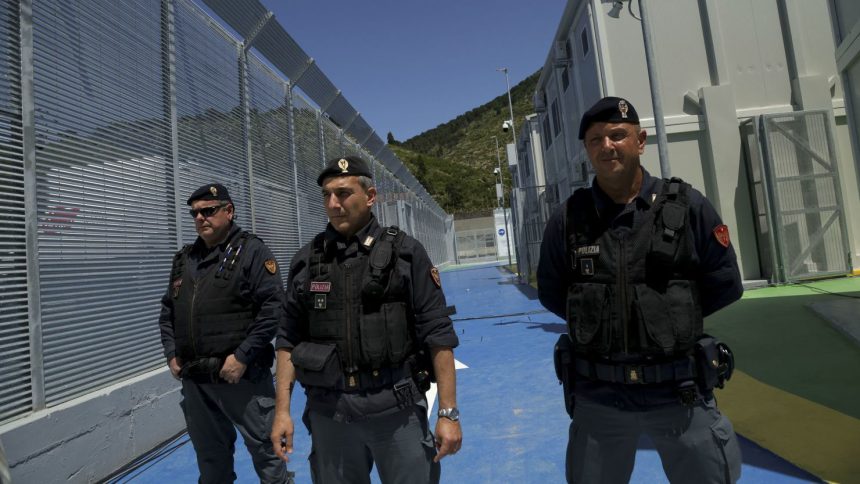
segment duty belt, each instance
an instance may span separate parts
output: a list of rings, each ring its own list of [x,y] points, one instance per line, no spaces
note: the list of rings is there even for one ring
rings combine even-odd
[[[653,364],[633,364],[606,362],[596,362],[579,358],[575,358],[575,368],[577,373],[590,379],[613,383],[630,384],[649,384],[688,380],[692,380],[697,376],[696,363],[694,357],[687,357],[673,361]]]
[[[400,381],[408,377],[412,377],[411,371],[409,365],[404,363],[399,367],[387,367],[374,370],[363,370],[353,373],[348,373],[344,375],[344,381],[343,386],[345,392],[353,391],[373,389],[391,386]]]

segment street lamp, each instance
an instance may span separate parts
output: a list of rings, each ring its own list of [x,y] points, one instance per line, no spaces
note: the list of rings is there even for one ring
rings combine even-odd
[[[497,166],[494,170],[494,174],[498,174],[499,178],[499,182],[496,186],[497,190],[497,198],[499,206],[503,212],[505,228],[505,239],[506,241],[509,264],[512,268],[512,260],[510,242],[510,231],[508,225],[507,211],[504,205],[503,173],[501,167],[498,139],[496,136],[491,136],[495,141],[497,160]]]

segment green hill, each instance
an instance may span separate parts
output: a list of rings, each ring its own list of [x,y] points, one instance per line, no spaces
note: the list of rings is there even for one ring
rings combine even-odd
[[[505,132],[501,129],[503,121],[510,118],[507,93],[503,92],[500,96],[447,122],[400,143],[396,142],[389,145],[392,150],[404,163],[445,211],[453,214],[482,211],[494,208],[497,204],[495,197],[495,177],[493,170],[497,165],[494,136],[498,136],[499,150],[507,189],[511,187],[506,163],[505,144],[512,142],[511,131]],[[533,112],[533,95],[540,72],[538,71],[511,88],[511,95],[518,132],[524,116]]]

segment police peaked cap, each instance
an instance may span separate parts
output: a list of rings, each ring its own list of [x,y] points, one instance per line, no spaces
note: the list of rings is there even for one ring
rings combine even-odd
[[[193,192],[187,201],[187,205],[192,205],[193,202],[199,200],[215,200],[224,201],[232,203],[232,200],[227,189],[224,185],[216,183],[210,183],[202,186]]]
[[[630,102],[623,98],[610,96],[602,98],[598,101],[587,111],[583,115],[580,122],[578,138],[583,141],[586,132],[590,125],[595,122],[622,123],[626,123],[639,124],[639,118],[634,106]]]
[[[351,155],[333,159],[327,162],[325,167],[319,175],[317,179],[318,186],[322,186],[324,180],[329,177],[336,176],[365,176],[372,179],[372,172],[368,163],[360,157]]]

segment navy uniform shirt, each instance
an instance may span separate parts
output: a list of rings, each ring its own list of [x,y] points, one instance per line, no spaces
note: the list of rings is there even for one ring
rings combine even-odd
[[[696,282],[699,288],[703,316],[707,316],[742,297],[743,287],[733,246],[724,247],[715,236],[714,229],[723,224],[718,214],[711,204],[698,190],[690,189],[688,218],[690,231],[694,241],[693,261],[698,268]],[[537,274],[539,299],[546,308],[566,320],[567,289],[570,283],[568,258],[566,254],[564,221],[566,202],[558,207],[548,222],[544,232]],[[628,204],[616,204],[595,182],[591,190],[600,217],[612,231],[626,236],[638,230],[644,221],[646,212],[650,209],[653,195],[658,192],[658,178],[653,177],[642,167],[644,177],[638,196]],[[580,395],[587,394],[590,398],[621,407],[638,407],[679,401],[673,384],[652,385],[643,392],[644,386],[614,384],[603,382],[581,381],[586,377],[579,377],[574,391]]]
[[[256,317],[249,327],[247,336],[234,352],[235,358],[246,365],[253,361],[260,350],[270,343],[276,332],[278,323],[282,316],[284,295],[282,279],[278,269],[273,275],[265,267],[265,261],[275,259],[269,248],[258,238],[252,237],[246,240],[239,259],[240,269],[236,271],[242,279],[240,285],[241,297],[253,302]],[[186,262],[194,279],[198,279],[217,266],[223,257],[229,241],[242,229],[234,223],[225,241],[214,247],[208,248],[199,236],[188,254]],[[172,281],[161,301],[161,311],[159,322],[165,358],[169,359],[175,356],[175,347],[173,327]]]
[[[394,269],[407,284],[406,291],[408,308],[417,316],[443,312],[447,305],[443,291],[434,283],[431,275],[432,263],[423,246],[415,239],[407,235],[403,240]],[[279,328],[276,347],[290,350],[308,337],[308,310],[302,302],[308,276],[308,261],[312,248],[312,241],[298,251],[291,263],[288,283],[286,289],[285,318]],[[307,392],[309,407],[322,402],[328,407],[335,406],[338,412],[353,419],[376,415],[383,415],[397,410],[397,401],[391,389],[375,390],[371,392],[343,393],[314,388]],[[373,215],[370,222],[349,239],[342,236],[329,223],[324,234],[327,247],[334,243],[336,252],[335,263],[340,264],[369,254],[371,249],[360,243],[369,235],[374,235],[376,240],[382,229]],[[419,317],[415,324],[417,344],[432,347],[456,347],[459,342],[449,316],[439,316],[423,321]]]

